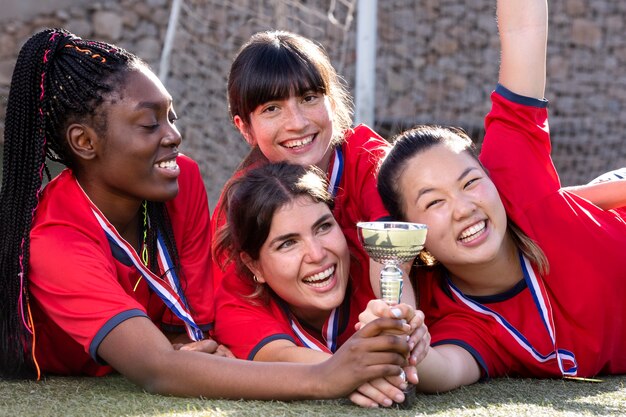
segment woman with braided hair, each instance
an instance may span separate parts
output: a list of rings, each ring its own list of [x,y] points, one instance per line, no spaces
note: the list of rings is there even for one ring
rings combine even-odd
[[[197,165],[177,151],[181,141],[171,96],[143,61],[123,49],[105,43],[83,40],[61,29],[47,29],[32,36],[23,46],[15,66],[7,108],[2,189],[0,195],[0,376],[5,377],[39,376],[42,372],[67,375],[103,375],[114,369],[149,391],[177,395],[199,395],[210,397],[271,399],[326,398],[344,396],[369,379],[400,374],[409,347],[404,339],[380,333],[403,328],[399,320],[381,319],[354,335],[347,347],[322,364],[254,364],[229,358],[230,352],[204,336],[213,323],[209,214],[205,190]],[[47,158],[64,163],[68,168],[43,187]]]

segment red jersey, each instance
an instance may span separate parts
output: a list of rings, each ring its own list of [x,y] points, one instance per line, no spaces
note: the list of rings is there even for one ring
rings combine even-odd
[[[131,317],[146,316],[165,331],[184,331],[183,324],[150,289],[135,267],[118,254],[114,254],[102,228],[95,218],[87,199],[70,170],[65,170],[45,187],[42,193],[31,231],[30,264],[30,282],[31,304],[36,333],[36,358],[44,372],[74,375],[78,374],[102,375],[112,369],[97,358],[97,350],[101,341],[116,325]],[[203,330],[210,330],[214,317],[212,286],[209,276],[211,266],[210,245],[209,212],[205,188],[197,164],[181,154],[177,160],[181,173],[178,180],[179,192],[176,198],[166,204],[171,222],[180,259],[185,295],[195,321]]]
[[[492,95],[493,108],[486,119],[486,134],[480,158],[498,189],[509,217],[542,248],[549,262],[549,273],[543,276],[529,265],[522,264],[532,278],[521,281],[516,287],[506,293],[488,297],[468,297],[447,282],[445,277],[430,272],[419,277],[420,305],[425,312],[433,344],[455,344],[465,348],[475,357],[487,376],[513,376],[558,377],[564,374],[588,376],[604,373],[626,373],[626,367],[626,286],[626,258],[622,255],[626,243],[626,212],[619,210],[604,211],[587,201],[563,190],[551,160],[546,101],[522,97],[499,86]]]

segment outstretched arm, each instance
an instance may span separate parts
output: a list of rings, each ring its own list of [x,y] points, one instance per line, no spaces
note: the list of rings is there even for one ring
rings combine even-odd
[[[513,92],[525,96],[540,99],[544,98],[546,74],[546,59],[548,24],[547,19],[547,0],[497,0],[497,12],[498,24],[501,46],[501,61],[499,79],[499,83]]]
[[[564,189],[590,201],[599,207],[605,210],[613,209],[622,207],[626,207],[626,168],[621,168],[616,170],[605,173],[587,184],[575,186],[564,187]]]
[[[233,398],[286,400],[332,398],[346,396],[367,381],[386,376],[399,375],[408,351],[407,337],[385,334],[390,331],[403,331],[403,324],[400,320],[382,319],[372,323],[355,334],[330,358],[318,364],[263,363],[220,357],[197,351],[175,350],[169,341],[150,320],[144,317],[134,317],[123,322],[110,331],[98,347],[98,355],[119,372],[150,392],[182,396],[202,396],[212,398]]]

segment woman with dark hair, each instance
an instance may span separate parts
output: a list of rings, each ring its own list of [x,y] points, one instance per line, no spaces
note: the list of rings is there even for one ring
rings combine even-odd
[[[0,194],[0,370],[2,377],[38,376],[42,373],[69,375],[102,375],[116,370],[151,392],[188,396],[270,399],[323,398],[344,396],[373,378],[400,374],[408,349],[406,338],[378,334],[404,328],[399,320],[381,320],[360,332],[336,356],[315,365],[257,364],[224,357],[232,355],[206,336],[214,317],[212,298],[209,217],[204,185],[196,164],[177,150],[181,142],[171,96],[145,63],[123,49],[104,43],[85,40],[61,29],[47,29],[32,36],[22,47],[14,69],[6,116],[2,190]],[[68,168],[43,187],[47,157],[65,164]]]
[[[626,247],[626,212],[624,208],[606,211],[585,199],[562,189],[551,159],[547,112],[547,102],[544,98],[547,30],[547,0],[499,0],[497,8],[502,54],[499,83],[492,95],[492,109],[486,120],[486,134],[479,159],[468,136],[457,129],[434,126],[418,127],[398,135],[379,172],[378,188],[389,211],[396,219],[424,223],[428,226],[426,266],[416,267],[419,301],[432,337],[431,347],[418,368],[420,379],[418,390],[443,391],[490,377],[504,376],[577,378],[626,372],[626,273],[626,261],[622,250]]]
[[[359,314],[366,309],[371,298],[362,288],[370,285],[367,268],[351,260],[348,246],[341,230],[332,214],[332,201],[323,172],[317,168],[283,163],[265,165],[248,171],[227,184],[223,209],[227,212],[227,223],[216,238],[215,257],[233,261],[240,282],[224,281],[216,296],[221,298],[219,317],[215,331],[228,341],[236,356],[256,361],[317,362],[325,360],[354,334]],[[392,405],[392,401],[402,403],[407,382],[398,377],[392,381],[398,388],[384,380],[373,380],[361,387],[350,398],[362,406]],[[410,345],[416,345],[410,362],[414,366],[428,344],[428,336],[420,312],[416,315],[410,306],[399,303],[388,317],[405,318],[412,326],[407,326],[406,334],[412,334]],[[412,383],[417,380],[411,375]]]
[[[233,176],[238,176],[251,167],[283,161],[304,166],[316,166],[328,176],[329,189],[335,201],[333,213],[347,240],[351,251],[359,263],[370,266],[373,287],[367,290],[372,298],[380,295],[378,282],[380,265],[370,260],[358,241],[356,223],[360,221],[384,220],[388,215],[376,190],[376,173],[380,160],[388,149],[389,143],[364,124],[351,128],[351,98],[342,80],[333,67],[324,49],[314,41],[293,33],[281,31],[255,33],[241,48],[232,64],[228,79],[228,94],[230,114],[235,125],[252,149]],[[212,230],[214,234],[224,223],[225,218],[220,209],[221,197],[212,220]],[[221,279],[230,279],[233,270],[221,271],[216,264],[214,268],[215,284],[219,288]],[[415,302],[408,282],[405,293],[409,303]]]

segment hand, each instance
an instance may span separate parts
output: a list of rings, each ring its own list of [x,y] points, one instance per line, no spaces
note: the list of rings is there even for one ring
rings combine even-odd
[[[371,300],[368,304],[367,308],[359,316],[359,322],[356,326],[357,329],[361,327],[366,323],[378,317],[394,317],[406,320],[410,329],[407,333],[410,335],[408,342],[411,350],[411,354],[409,358],[409,364],[404,369],[406,375],[407,381],[413,384],[418,384],[418,379],[416,365],[422,361],[426,356],[430,347],[430,334],[427,327],[424,322],[424,315],[422,311],[416,310],[408,304],[399,304],[390,306],[381,300]],[[395,386],[400,386],[392,381]]]
[[[391,306],[379,299],[374,299],[369,301],[366,308],[359,316],[359,321],[355,326],[356,330],[360,329],[361,327],[375,319],[382,317],[386,317],[399,319],[403,319],[405,323],[411,323],[410,326],[415,316],[415,309],[407,304],[398,304]],[[408,334],[415,328],[411,328],[405,333]]]
[[[222,357],[228,357],[233,358],[235,357],[229,349],[223,345],[218,344],[217,342],[211,339],[204,339],[199,341],[186,343],[173,343],[172,345],[175,350],[182,350],[195,351],[207,353]]]
[[[326,393],[325,397],[346,396],[365,383],[383,377],[400,375],[409,351],[407,336],[389,334],[389,332],[406,333],[409,326],[398,319],[381,318],[373,321],[364,326],[349,339],[327,360],[315,365],[315,374]]]
[[[404,401],[405,397],[403,391],[408,385],[406,381],[400,376],[395,376],[389,376],[385,378],[378,378],[362,385],[353,393],[349,397],[352,402],[362,407],[375,408],[381,405],[389,408],[395,402],[400,403]]]
[[[411,355],[409,359],[409,363],[414,366],[420,363],[426,356],[430,348],[431,335],[430,334],[427,326],[424,322],[424,313],[420,310],[415,310],[415,316],[411,322],[412,329],[415,325],[416,326],[411,335],[409,341],[409,345],[411,348]]]

